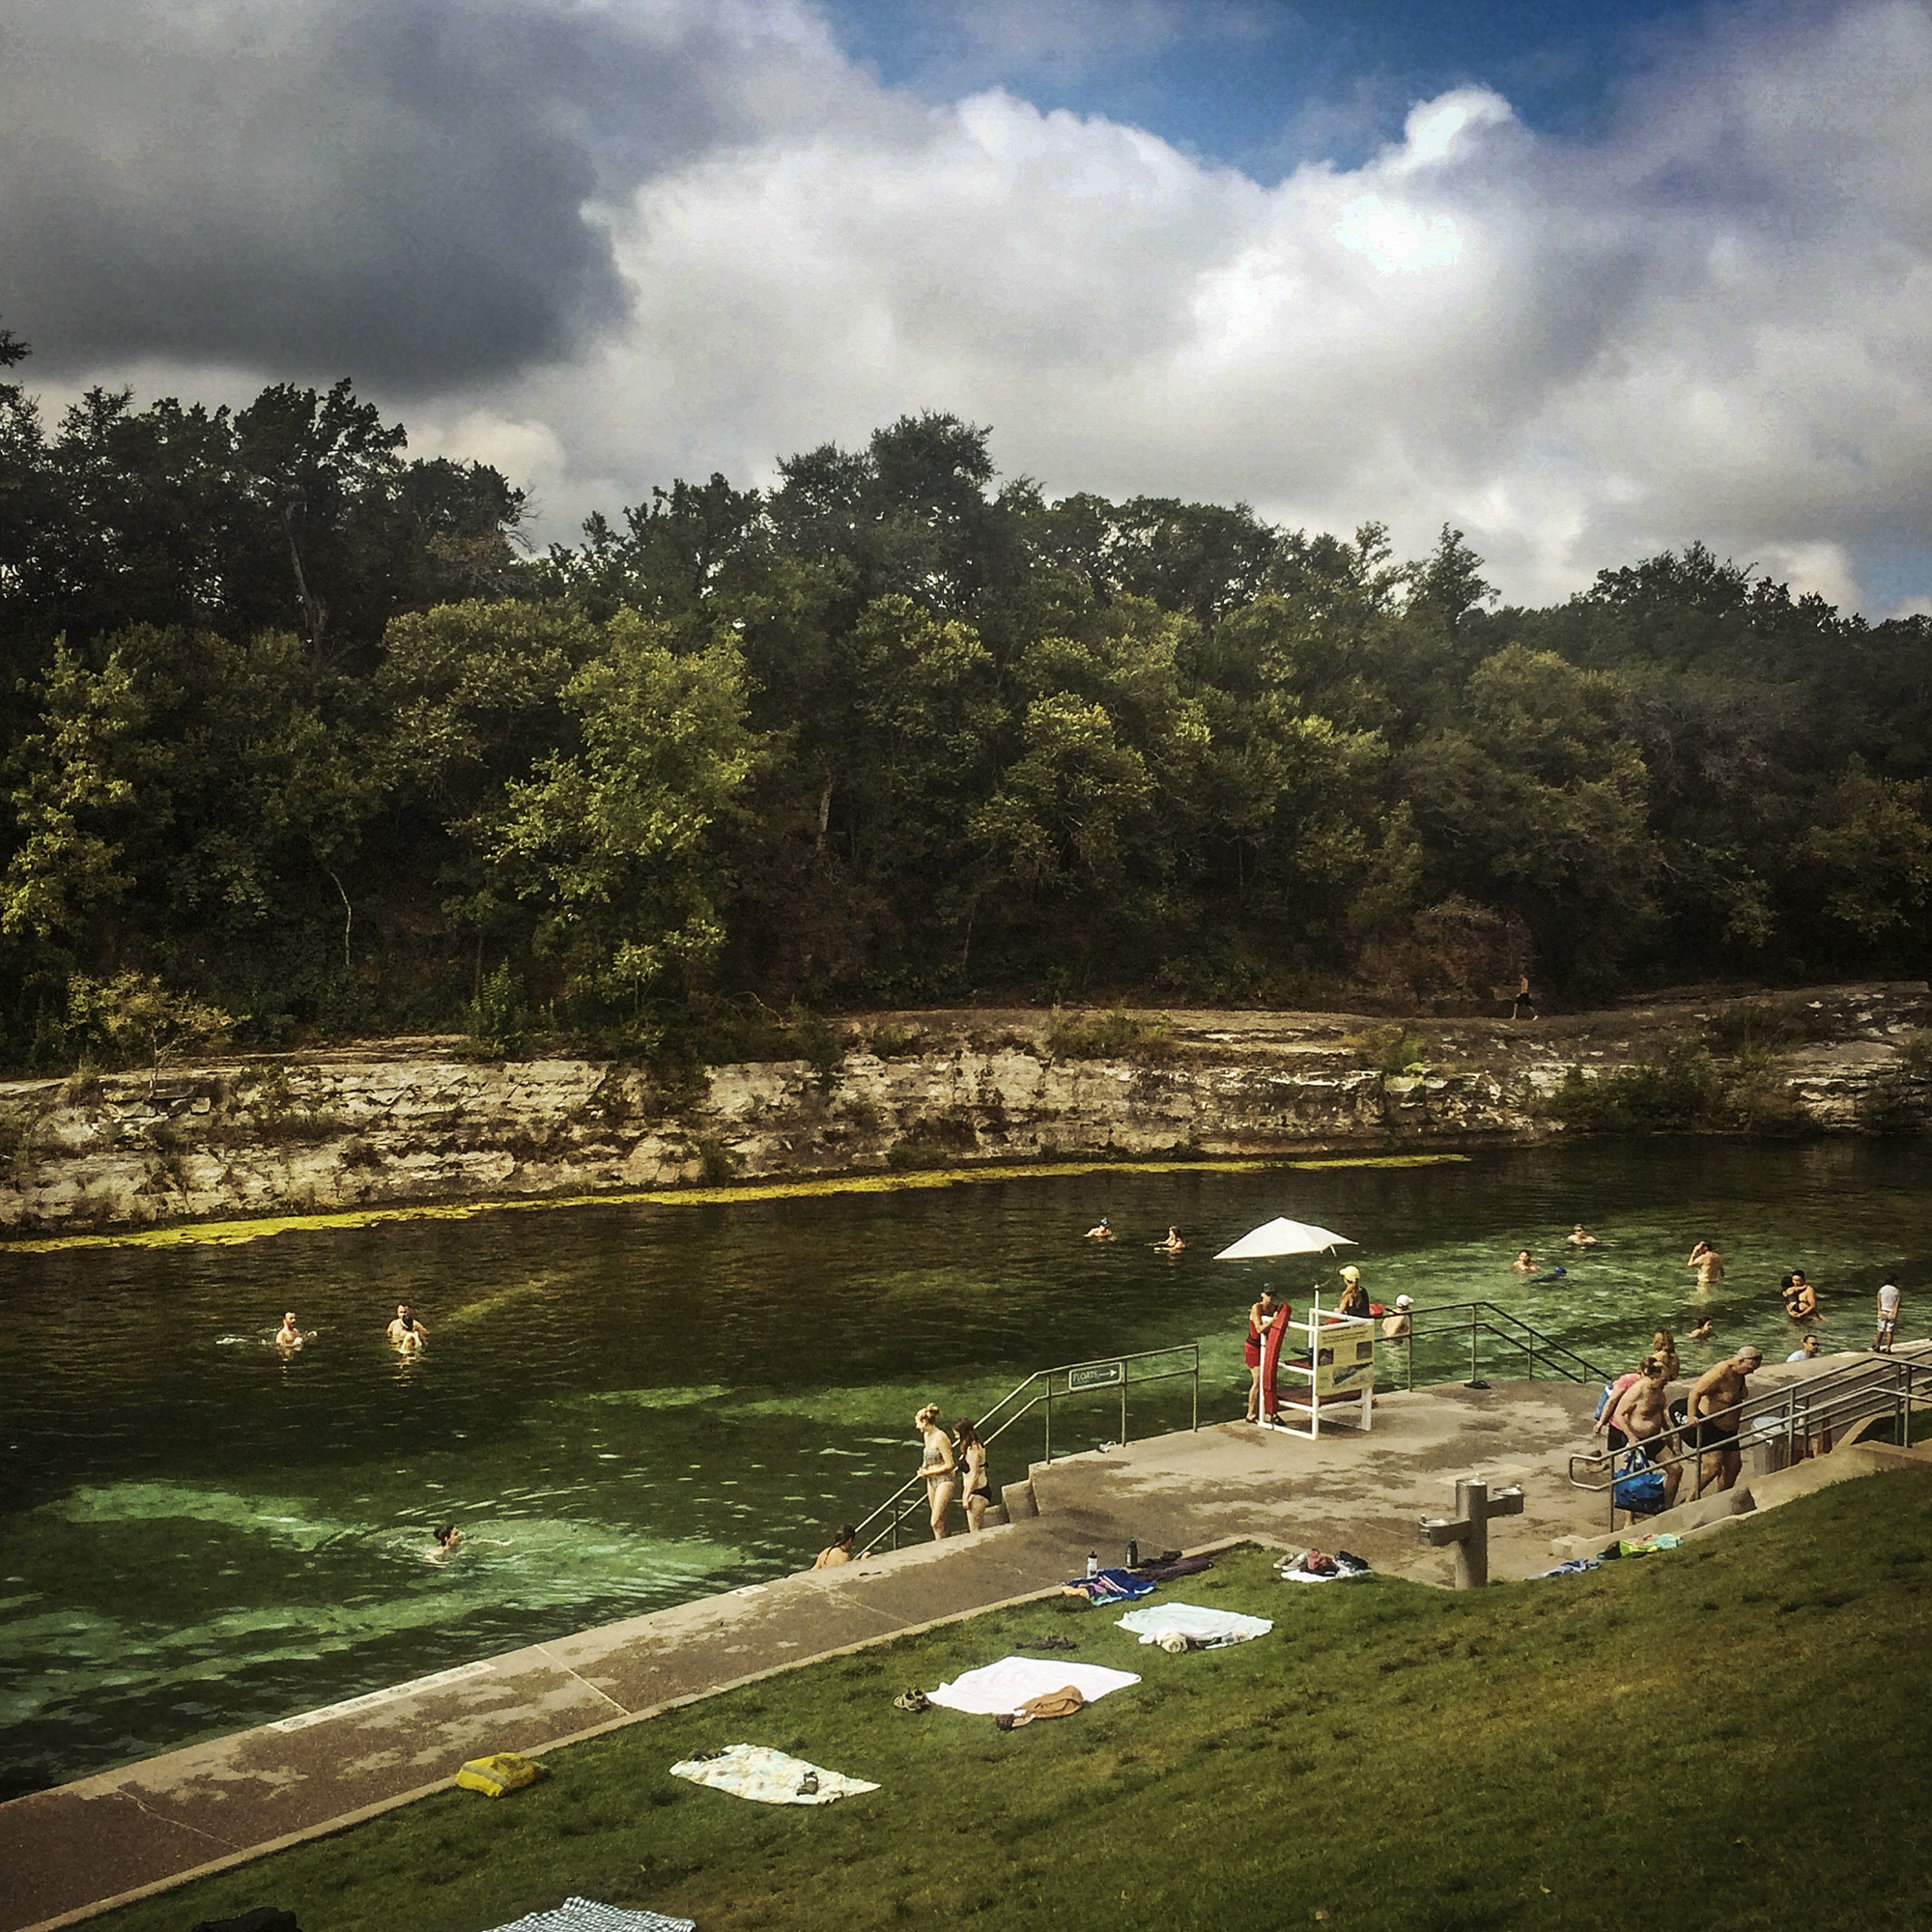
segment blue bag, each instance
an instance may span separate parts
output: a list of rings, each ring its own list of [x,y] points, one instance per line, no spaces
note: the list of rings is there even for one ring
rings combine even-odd
[[[1665,1480],[1663,1471],[1651,1466],[1642,1450],[1633,1450],[1625,1464],[1625,1472],[1613,1479],[1613,1505],[1633,1514],[1645,1515],[1660,1513],[1664,1509]]]

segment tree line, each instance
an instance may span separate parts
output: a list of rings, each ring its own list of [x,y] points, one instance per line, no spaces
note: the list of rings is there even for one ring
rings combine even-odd
[[[1376,524],[1346,537],[1276,527],[1238,506],[1046,494],[995,471],[986,430],[933,412],[784,460],[771,490],[678,481],[539,554],[523,542],[524,496],[489,466],[408,459],[406,435],[352,390],[274,386],[235,412],[94,390],[51,424],[17,379],[0,383],[0,675],[7,691],[0,838],[0,1058],[53,1068],[102,1045],[128,999],[226,1014],[241,1044],[466,1027],[495,1040],[556,1033],[597,1051],[726,1053],[761,1014],[982,1000],[1381,1005],[1393,1010],[1476,1010],[1525,971],[1546,996],[1587,1002],[1672,981],[1925,972],[1932,622],[1866,623],[1692,544],[1615,570],[1549,609],[1501,606],[1459,531],[1405,560]],[[0,329],[0,371],[26,349]]]

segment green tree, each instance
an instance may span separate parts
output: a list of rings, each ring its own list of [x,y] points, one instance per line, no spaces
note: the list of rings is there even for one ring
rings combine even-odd
[[[542,758],[530,780],[508,783],[491,853],[506,891],[534,911],[534,947],[563,963],[570,991],[593,1007],[640,1012],[646,995],[674,994],[697,981],[724,940],[721,910],[725,888],[715,828],[735,807],[758,750],[745,724],[741,661],[735,643],[720,640],[697,653],[674,654],[662,627],[622,611],[604,628],[602,648],[565,686],[562,701],[577,723],[581,748]]]

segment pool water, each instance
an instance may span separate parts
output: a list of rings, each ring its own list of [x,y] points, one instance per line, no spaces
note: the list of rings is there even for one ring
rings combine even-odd
[[[1333,1299],[1334,1261],[1215,1264],[1213,1251],[1282,1212],[1348,1234],[1376,1299],[1494,1300],[1607,1365],[1628,1367],[1658,1324],[1677,1327],[1687,1374],[1751,1339],[1779,1360],[1797,1343],[1774,1292],[1778,1274],[1803,1265],[1821,1287],[1827,1349],[1869,1343],[1872,1295],[1887,1270],[1903,1269],[1907,1323],[1932,1257],[1932,1150],[1909,1141],[1764,1145],[1657,1141],[1574,1145],[1413,1168],[1101,1174],[928,1190],[698,1206],[657,1202],[286,1234],[237,1247],[113,1248],[0,1256],[0,1730],[6,1797],[506,1650],[804,1566],[840,1521],[860,1520],[918,1465],[910,1415],[926,1399],[976,1415],[1037,1367],[1198,1341],[1204,1421],[1241,1413],[1243,1314],[1264,1277]],[[1117,1394],[1055,1421],[1057,1447],[1119,1434]],[[399,1358],[383,1332],[400,1300],[412,1302],[432,1339],[419,1358]],[[1187,1424],[1190,1391],[1135,1397],[1132,1431]],[[1700,1295],[1683,1259],[1701,1236],[1726,1253],[1727,1280]],[[1508,1264],[1522,1245],[1571,1270],[1560,1285],[1526,1284]],[[994,1446],[994,1488],[1037,1453],[1037,1435]],[[467,1547],[449,1562],[430,1561],[435,1524],[462,1526]],[[286,1357],[271,1339],[286,1308],[311,1338]],[[1422,1365],[1466,1374],[1466,1352],[1445,1342]],[[1562,1238],[1580,1218],[1605,1244],[1578,1255]],[[1080,1238],[1103,1211],[1122,1236],[1106,1247]],[[1190,1241],[1179,1258],[1151,1250],[1172,1220]],[[1708,1312],[1719,1337],[1701,1348],[1680,1337]]]

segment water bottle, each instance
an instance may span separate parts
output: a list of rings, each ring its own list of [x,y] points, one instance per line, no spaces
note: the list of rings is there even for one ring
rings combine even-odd
[[[1096,1577],[1098,1574],[1097,1556],[1095,1552],[1090,1552],[1087,1558],[1086,1573],[1087,1578],[1091,1580]]]
[[[1130,1571],[1139,1568],[1139,1555],[1137,1540],[1129,1539],[1126,1546],[1126,1556],[1125,1567]]]

